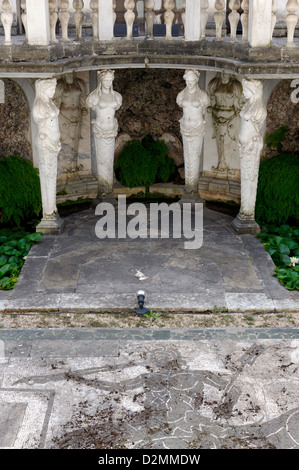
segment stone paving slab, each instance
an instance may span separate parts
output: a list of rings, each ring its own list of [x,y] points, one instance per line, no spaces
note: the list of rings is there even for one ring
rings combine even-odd
[[[254,236],[237,236],[231,228],[232,217],[204,208],[204,240],[201,249],[185,250],[182,242],[175,239],[100,240],[95,236],[95,226],[98,219],[92,210],[83,211],[65,218],[66,228],[62,234],[55,236],[44,236],[42,241],[34,246],[28,256],[15,289],[8,292],[0,291],[0,312],[46,312],[61,311],[96,312],[121,310],[130,311],[136,307],[136,292],[141,289],[146,291],[146,307],[166,311],[191,311],[202,312],[213,311],[214,307],[231,312],[299,312],[299,292],[286,290],[273,275],[274,265],[269,255],[259,240]],[[136,275],[139,270],[145,275],[146,279],[140,281]]]
[[[0,330],[0,343],[4,352],[0,358],[0,449],[123,449],[127,450],[158,449],[299,449],[299,399],[298,395],[299,375],[299,328],[279,329],[244,329],[240,328],[206,329],[100,329],[71,328],[67,329],[19,329]]]

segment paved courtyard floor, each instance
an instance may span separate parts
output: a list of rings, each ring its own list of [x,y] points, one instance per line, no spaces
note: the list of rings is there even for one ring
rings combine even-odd
[[[82,329],[22,330],[1,330],[2,360],[0,366],[0,448],[31,449],[174,449],[299,449],[299,399],[298,395],[299,377],[299,329],[173,329]]]
[[[65,328],[24,328],[0,328],[0,449],[190,449],[299,449],[299,328]],[[231,313],[298,312],[298,293],[285,290],[273,276],[274,265],[262,244],[253,236],[236,236],[231,229],[232,217],[204,209],[204,244],[199,250],[185,250],[180,240],[126,240],[122,242],[99,240],[95,235],[95,224],[98,219],[90,209],[67,217],[65,232],[56,236],[47,236],[31,250],[16,288],[11,292],[0,291],[0,314],[35,312],[94,312],[130,311],[136,307],[136,290],[146,290],[146,306],[156,310],[183,312],[204,312],[219,308]],[[138,271],[143,273],[145,279],[139,278]]]
[[[205,312],[213,310],[215,306],[220,309],[230,312],[253,312],[298,311],[299,301],[299,291],[287,291],[273,275],[274,264],[260,241],[254,236],[237,236],[231,228],[232,217],[209,209],[204,208],[203,245],[198,249],[184,249],[184,242],[174,238],[165,239],[157,238],[133,239],[127,238],[123,240],[99,239],[95,233],[96,224],[99,220],[92,209],[80,212],[66,217],[66,227],[62,234],[55,236],[44,236],[42,241],[33,247],[27,259],[16,287],[11,293],[0,291],[0,312],[31,311],[92,311],[133,310],[136,305],[136,293],[140,288],[146,291],[146,303],[149,308],[164,310]],[[161,231],[156,235],[161,236]]]

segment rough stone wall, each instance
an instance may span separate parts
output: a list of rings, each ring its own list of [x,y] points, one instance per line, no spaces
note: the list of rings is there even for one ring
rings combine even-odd
[[[288,126],[289,130],[286,136],[286,140],[282,143],[284,152],[299,152],[299,130],[298,126],[299,120],[299,104],[292,103],[291,98],[291,93],[295,90],[291,86],[292,80],[282,80],[274,89],[268,101],[268,108],[266,136],[272,133],[282,126]],[[263,152],[262,158],[272,157],[278,153],[276,151],[269,149],[267,145],[265,145]]]
[[[115,72],[114,89],[123,95],[123,104],[121,108],[117,113],[117,117],[119,124],[119,131],[127,133],[133,138],[141,138],[149,133],[158,138],[167,132],[180,136],[179,123],[182,113],[181,109],[177,106],[176,101],[177,94],[186,86],[183,77],[184,71],[178,70],[119,70]]]
[[[26,98],[23,92],[17,83],[9,79],[3,79],[5,90],[5,103],[0,103],[0,156],[5,157],[15,154],[19,155],[23,158],[32,161],[32,147],[29,139],[30,121],[30,113]]]

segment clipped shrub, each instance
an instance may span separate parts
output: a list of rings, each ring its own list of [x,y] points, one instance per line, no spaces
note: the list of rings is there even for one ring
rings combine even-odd
[[[168,157],[168,149],[166,145],[163,141],[156,141],[150,136],[146,136],[141,142],[137,140],[128,141],[114,167],[117,177],[123,186],[135,187],[144,185],[148,195],[150,185],[156,182],[168,182],[175,172],[175,165],[174,160]]]
[[[256,205],[256,220],[259,222],[270,223],[280,225],[285,223],[290,218],[299,219],[299,159],[297,155],[287,154],[280,154],[271,158],[262,161],[260,165]]]
[[[19,226],[24,221],[34,216],[38,216],[42,207],[41,199],[40,182],[38,172],[29,161],[23,159],[16,155],[0,159],[0,222],[7,224]]]

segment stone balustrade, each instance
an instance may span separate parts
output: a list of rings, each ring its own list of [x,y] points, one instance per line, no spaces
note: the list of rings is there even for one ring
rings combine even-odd
[[[225,0],[146,0],[142,2],[133,0],[122,0],[123,10],[123,18],[116,21],[116,8],[120,3],[115,0],[0,0],[2,33],[4,38],[0,43],[10,47],[14,42],[16,33],[12,34],[13,23],[17,24],[17,34],[25,36],[24,43],[33,46],[46,46],[60,42],[107,41],[122,39],[133,40],[138,36],[147,40],[168,40],[196,41],[209,40],[248,43],[252,47],[266,47],[271,46],[277,21],[276,14],[278,3],[285,23],[285,39],[282,47],[290,48],[299,47],[294,38],[298,21],[299,0],[238,0],[230,0],[228,11]],[[125,34],[117,34],[120,24]],[[159,4],[159,16],[157,10],[157,4]],[[141,7],[142,16],[138,15]],[[23,31],[19,31],[22,24]],[[136,10],[137,2],[139,11]]]

